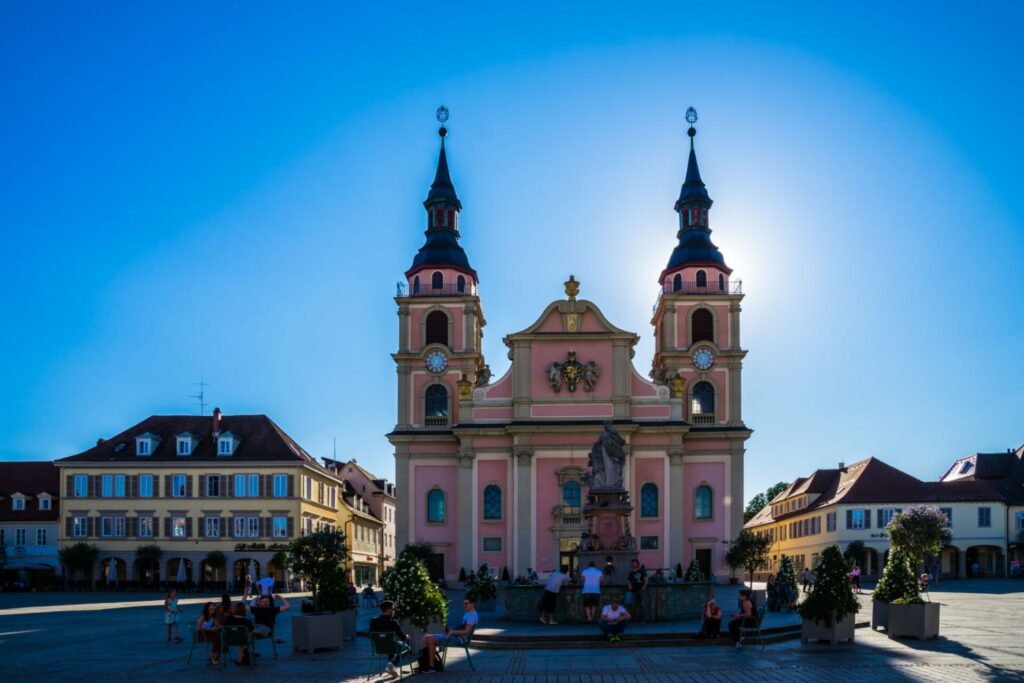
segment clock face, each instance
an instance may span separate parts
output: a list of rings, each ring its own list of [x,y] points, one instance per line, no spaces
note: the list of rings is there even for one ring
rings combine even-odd
[[[714,363],[714,356],[711,350],[706,348],[700,348],[693,355],[693,363],[696,368],[702,371],[705,371],[711,368]]]
[[[447,367],[448,363],[448,359],[445,353],[439,350],[434,350],[426,355],[425,360],[426,368],[433,373],[442,373]]]

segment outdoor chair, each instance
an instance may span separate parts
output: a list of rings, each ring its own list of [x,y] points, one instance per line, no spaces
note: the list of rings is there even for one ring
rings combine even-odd
[[[249,652],[249,665],[254,667],[256,656],[254,642],[251,632],[245,626],[223,626],[220,631],[221,637],[221,666],[225,666],[232,657],[230,647],[239,647],[248,648]]]
[[[461,639],[461,645],[465,652],[467,661],[472,671],[475,671],[475,667],[472,662],[470,655],[469,646],[475,631],[475,628],[467,634],[463,636],[455,636]],[[447,671],[446,659],[449,646],[447,642],[442,654],[442,667]]]
[[[195,623],[189,623],[188,628],[191,639],[191,645],[187,661],[189,665],[193,656],[194,649],[200,641],[198,639],[199,632],[197,631]],[[212,645],[208,640],[204,640],[206,655],[209,658]]]
[[[369,666],[367,678],[371,678],[379,674],[384,668],[389,660],[396,655],[406,656],[410,654],[411,650],[407,648],[402,652],[396,633],[389,631],[387,632],[369,632],[368,637],[370,641],[372,655]],[[411,660],[403,663],[400,657],[397,667],[400,679],[404,676],[403,667],[408,665],[412,675]]]
[[[760,641],[763,650],[765,647],[765,643],[761,632],[761,628],[766,610],[766,605],[762,605],[755,610],[755,618],[756,624],[752,626],[740,626],[740,643],[749,635],[756,635]]]

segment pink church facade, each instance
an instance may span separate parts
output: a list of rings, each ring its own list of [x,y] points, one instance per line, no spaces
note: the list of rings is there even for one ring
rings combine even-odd
[[[580,284],[570,277],[563,296],[546,305],[531,326],[503,337],[512,365],[502,377],[492,379],[480,345],[484,321],[477,276],[459,242],[460,203],[450,178],[442,129],[442,146],[435,179],[424,205],[428,216],[426,240],[406,274],[406,290],[396,298],[399,321],[397,422],[388,438],[394,446],[399,497],[396,530],[399,549],[409,542],[427,541],[436,549],[434,572],[451,580],[484,562],[513,576],[569,564],[585,530],[580,508],[588,498],[583,479],[591,446],[608,421],[627,442],[624,482],[634,508],[630,521],[639,559],[649,569],[674,569],[697,558],[707,572],[726,578],[725,546],[742,528],[744,443],[751,433],[742,420],[741,401],[740,290],[710,236],[707,212],[712,204],[699,174],[692,139],[686,177],[675,208],[679,216],[679,243],[658,278],[661,287],[652,322],[656,343],[653,367],[645,378],[631,362],[639,336],[614,326],[594,303],[578,296]]]

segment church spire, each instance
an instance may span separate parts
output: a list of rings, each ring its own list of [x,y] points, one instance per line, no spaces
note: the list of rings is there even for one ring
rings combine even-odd
[[[448,119],[448,109],[442,105],[437,111],[436,116],[441,125],[438,132],[441,139],[441,146],[434,180],[423,204],[427,214],[426,240],[415,257],[411,267],[406,274],[411,279],[415,271],[431,268],[450,268],[471,275],[475,283],[477,278],[459,241],[460,236],[458,228],[459,214],[462,207],[451,178],[445,146],[445,140],[448,132],[445,124]]]

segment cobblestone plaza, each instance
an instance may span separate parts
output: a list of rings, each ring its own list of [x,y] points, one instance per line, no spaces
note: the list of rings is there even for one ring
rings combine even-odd
[[[475,672],[470,670],[461,651],[450,652],[447,672],[430,676],[455,681],[634,681],[813,681],[817,682],[920,681],[1024,681],[1024,651],[1020,637],[1024,629],[1024,596],[1017,581],[953,581],[933,589],[931,599],[942,603],[942,637],[933,642],[895,641],[867,628],[858,629],[855,646],[802,646],[798,640],[736,650],[723,646],[656,648],[607,647],[585,650],[473,650]],[[268,641],[258,643],[263,655],[253,669],[231,665],[224,670],[210,667],[198,646],[191,665],[185,663],[189,650],[186,624],[198,613],[198,600],[183,600],[183,644],[165,643],[159,600],[147,600],[142,596],[65,594],[4,594],[0,603],[0,649],[4,663],[4,682],[45,679],[99,681],[235,680],[266,681],[342,681],[366,679],[371,663],[368,643],[362,637],[339,652],[291,654],[288,613],[281,618],[279,632],[287,643],[278,646],[279,658],[272,660]],[[870,598],[865,594],[859,621],[870,619]],[[480,628],[508,628],[502,621],[488,623],[487,614]],[[375,609],[363,608],[359,620],[362,629]],[[792,615],[768,615],[782,623]],[[367,680],[386,680],[377,674]],[[673,627],[685,631],[687,623]]]

